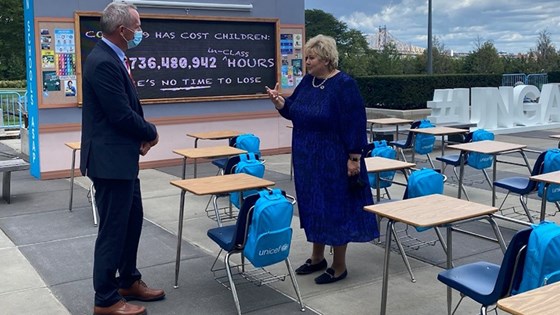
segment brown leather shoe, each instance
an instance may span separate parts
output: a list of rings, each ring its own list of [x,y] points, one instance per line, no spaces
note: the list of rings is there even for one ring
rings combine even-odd
[[[129,288],[125,289],[119,289],[118,292],[120,295],[128,301],[131,300],[136,300],[143,301],[147,302],[160,300],[165,297],[165,292],[161,289],[157,289],[149,288],[142,280],[138,280],[132,284]]]
[[[145,307],[128,303],[124,299],[108,307],[104,307],[94,306],[94,315],[142,315],[147,314]]]

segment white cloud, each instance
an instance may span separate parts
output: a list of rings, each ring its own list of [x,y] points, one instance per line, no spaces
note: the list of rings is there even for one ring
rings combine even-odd
[[[535,47],[540,32],[546,29],[556,47],[560,47],[560,2],[551,0],[461,0],[457,1],[441,0],[433,0],[433,35],[438,37],[446,47],[455,51],[469,52],[474,48],[473,44],[478,37],[492,41],[498,50],[510,52],[526,52]],[[305,0],[307,9],[319,9],[332,14],[350,27],[369,34],[376,33],[379,26],[386,26],[388,31],[400,41],[422,47],[426,47],[427,33],[427,0],[398,0],[376,1],[352,0]]]

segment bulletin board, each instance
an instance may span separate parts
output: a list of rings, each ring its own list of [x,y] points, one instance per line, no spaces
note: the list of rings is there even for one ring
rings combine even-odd
[[[78,90],[76,67],[76,42],[74,24],[74,20],[61,18],[57,19],[51,19],[46,20],[38,19],[35,21],[36,25],[36,31],[40,34],[36,34],[37,60],[37,90],[41,91],[38,95],[39,108],[75,107],[78,103]]]
[[[161,93],[161,87],[156,91],[146,86],[139,87],[139,94],[143,103],[156,103],[201,100],[257,98],[266,97],[263,86],[274,86],[275,82],[279,82],[280,88],[285,95],[290,95],[305,74],[305,62],[303,53],[304,39],[304,25],[279,25],[278,19],[256,19],[193,17],[175,17],[142,15],[143,28],[149,29],[150,25],[162,29],[176,25],[182,29],[192,30],[192,26],[202,27],[200,33],[217,33],[227,29],[228,34],[256,32],[270,39],[258,41],[265,46],[261,47],[251,40],[234,40],[227,48],[241,55],[235,57],[238,63],[248,55],[249,63],[234,67],[230,66],[212,82],[215,86],[218,78],[228,76],[232,80],[230,84],[210,89],[175,89],[172,93],[170,87]],[[81,64],[92,47],[84,39],[93,28],[88,23],[96,24],[100,14],[89,12],[77,12],[75,18],[39,18],[35,20],[37,55],[37,83],[39,108],[52,108],[75,107],[80,104],[81,74]],[[211,41],[204,46],[206,55],[188,56],[187,63],[193,67],[198,64],[192,61],[199,61],[198,65],[211,67],[211,47],[215,53],[225,53],[226,49],[218,49],[215,42]],[[199,76],[207,78],[209,73],[218,73],[220,69],[205,68],[197,71],[193,68],[187,69],[190,76],[196,74],[195,80]],[[168,73],[174,71],[185,74],[178,57],[176,70],[173,69],[174,60],[170,57]],[[257,67],[248,68],[253,60],[261,61]],[[171,41],[167,37],[167,45],[157,45],[153,47],[168,47]],[[143,73],[138,62],[137,76]],[[149,40],[145,39],[141,45],[148,47]],[[178,45],[177,47],[193,47],[193,45]],[[159,72],[163,71],[163,64],[161,60]],[[256,73],[248,76],[248,69]],[[169,97],[174,92],[178,97]],[[164,26],[157,23],[169,23]],[[227,59],[223,55],[220,60]],[[179,31],[174,35],[179,37]]]
[[[283,94],[287,95],[291,94],[297,85],[301,80],[305,74],[305,60],[303,48],[304,48],[304,26],[298,25],[282,25],[280,32],[280,43],[279,47],[280,51],[280,78],[279,83]]]

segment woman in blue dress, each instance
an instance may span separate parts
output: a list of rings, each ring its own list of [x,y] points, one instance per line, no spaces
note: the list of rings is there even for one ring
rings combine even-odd
[[[284,98],[279,93],[277,83],[274,89],[266,89],[271,100],[281,115],[293,122],[292,148],[295,184],[301,226],[304,230],[308,241],[313,244],[311,256],[303,265],[296,269],[296,274],[308,274],[328,269],[314,280],[318,284],[332,283],[344,279],[347,275],[346,263],[345,259],[348,242],[366,242],[378,237],[378,233],[375,215],[362,210],[365,205],[374,204],[369,186],[365,165],[362,156],[362,148],[367,144],[365,108],[356,82],[347,74],[338,70],[338,54],[335,40],[331,37],[319,35],[309,40],[305,46],[305,60],[308,74],[304,77],[290,97]],[[333,264],[328,268],[324,253],[325,245],[334,246]]]

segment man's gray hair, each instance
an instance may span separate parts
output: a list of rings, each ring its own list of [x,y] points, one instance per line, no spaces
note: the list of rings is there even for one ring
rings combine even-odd
[[[129,26],[134,22],[129,10],[132,9],[137,10],[135,5],[122,2],[110,2],[103,11],[100,21],[100,25],[101,31],[105,34],[111,34],[115,32],[120,25]]]

